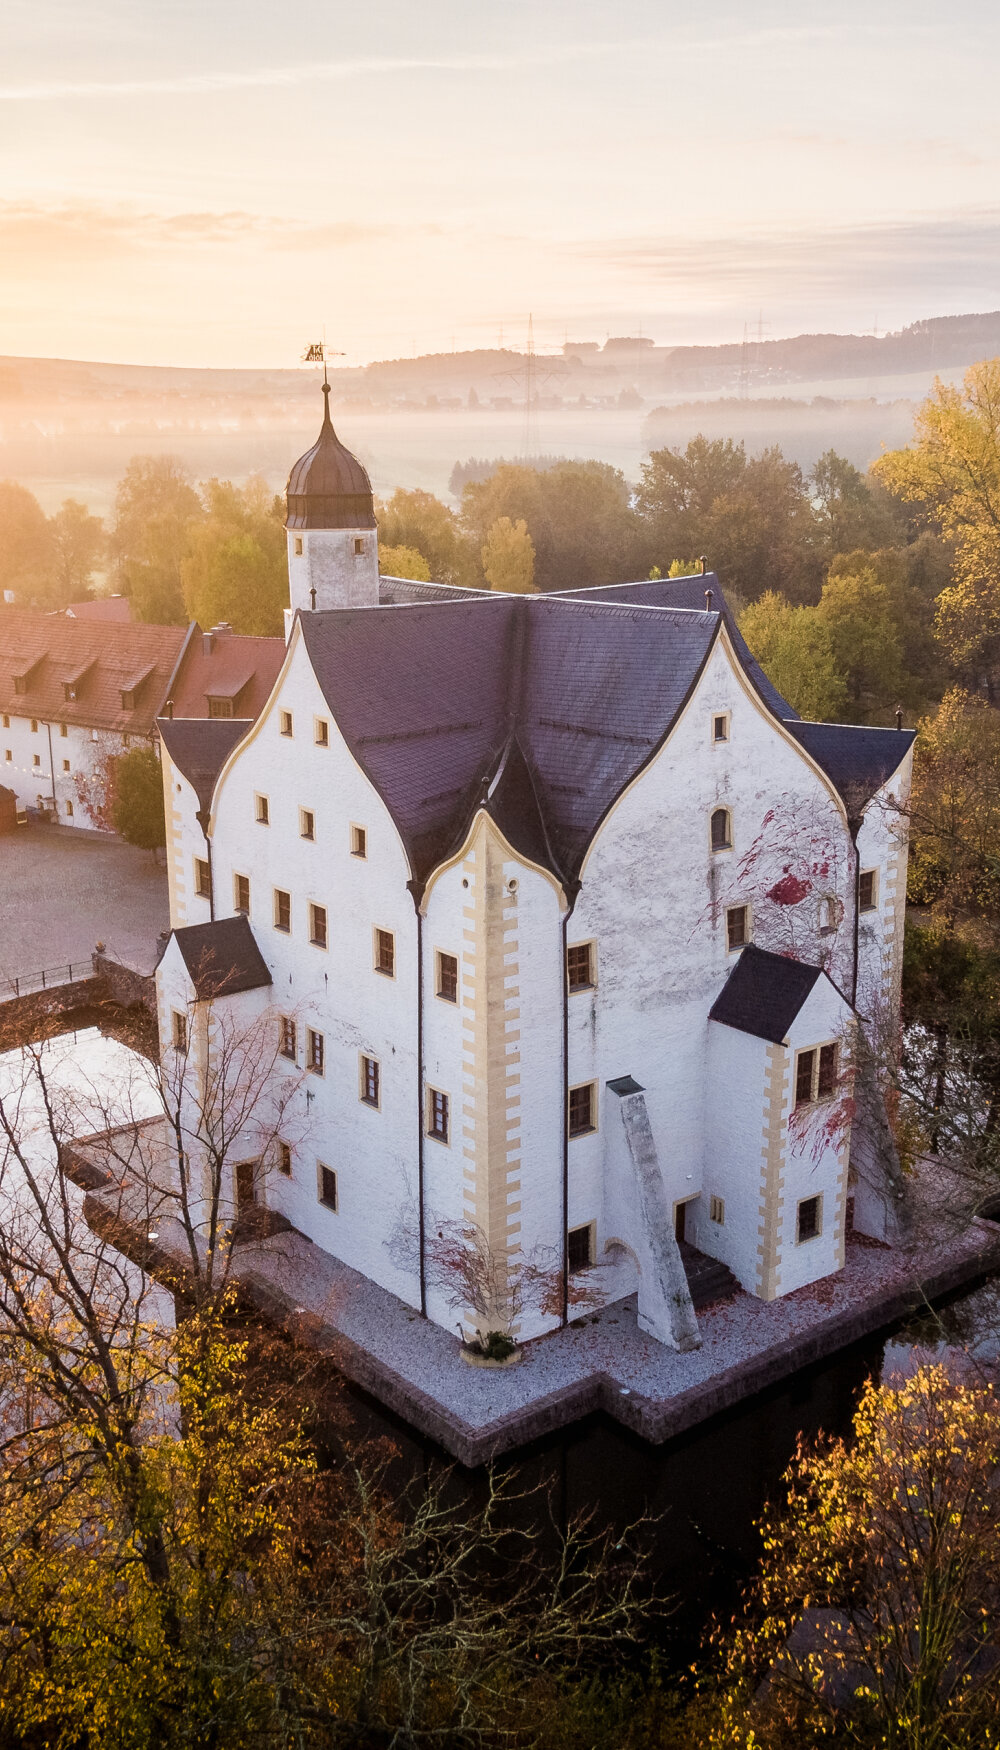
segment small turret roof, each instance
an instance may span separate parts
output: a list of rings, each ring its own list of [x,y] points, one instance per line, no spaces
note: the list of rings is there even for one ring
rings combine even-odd
[[[376,522],[371,482],[363,465],[338,438],[330,418],[329,405],[330,385],[323,383],[324,415],[318,441],[293,464],[287,484],[287,505],[286,528],[293,529],[375,528]]]

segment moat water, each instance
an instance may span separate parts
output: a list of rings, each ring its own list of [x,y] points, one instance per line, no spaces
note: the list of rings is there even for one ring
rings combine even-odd
[[[1000,1356],[1000,1277],[902,1326],[852,1346],[660,1447],[650,1446],[602,1415],[594,1415],[503,1459],[500,1465],[522,1497],[516,1512],[528,1517],[542,1544],[573,1517],[590,1514],[595,1527],[620,1530],[644,1517],[657,1584],[676,1601],[664,1638],[680,1660],[692,1653],[709,1615],[735,1605],[757,1562],[757,1523],[767,1502],[779,1497],[782,1477],[800,1437],[847,1434],[857,1399],[867,1379],[889,1377],[930,1354],[969,1353],[986,1364]],[[142,1116],[153,1110],[149,1066],[117,1042],[89,1032],[56,1040],[46,1050],[46,1069],[77,1117],[96,1129],[99,1116],[117,1107]],[[443,1476],[448,1495],[457,1505],[483,1498],[486,1474],[457,1467],[446,1454],[373,1400],[349,1386],[350,1424],[357,1437],[390,1439],[394,1448],[393,1481],[400,1493]],[[0,1057],[0,1089],[9,1093],[19,1074],[19,1053]],[[26,1122],[38,1124],[37,1103],[27,1101]],[[37,1128],[36,1148],[46,1148],[44,1129]]]

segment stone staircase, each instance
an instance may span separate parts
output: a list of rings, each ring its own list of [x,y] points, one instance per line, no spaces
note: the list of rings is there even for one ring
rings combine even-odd
[[[740,1284],[726,1265],[702,1253],[687,1242],[680,1242],[680,1249],[693,1305],[696,1312],[711,1303],[727,1300],[740,1291]]]

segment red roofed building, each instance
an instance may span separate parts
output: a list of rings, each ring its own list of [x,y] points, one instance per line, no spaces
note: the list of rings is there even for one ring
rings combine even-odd
[[[14,790],[20,806],[35,809],[68,825],[109,828],[110,785],[114,759],[135,741],[154,740],[154,719],[162,709],[191,629],[95,621],[10,607],[0,609],[0,781]]]
[[[131,604],[129,598],[123,595],[117,594],[112,596],[89,599],[71,604],[64,610],[66,617],[106,623],[132,624]]]
[[[235,634],[225,623],[201,634],[196,626],[186,644],[163,709],[163,716],[179,718],[218,718],[255,719],[264,707],[286,654],[284,638]]]

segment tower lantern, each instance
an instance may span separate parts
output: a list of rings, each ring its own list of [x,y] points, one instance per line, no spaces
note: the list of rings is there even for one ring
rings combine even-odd
[[[371,483],[363,465],[337,437],[329,411],[330,386],[323,375],[324,415],[318,441],[292,466],[286,490],[286,522],[291,612],[378,605],[379,595],[378,537]]]

